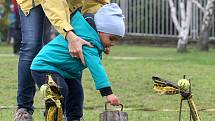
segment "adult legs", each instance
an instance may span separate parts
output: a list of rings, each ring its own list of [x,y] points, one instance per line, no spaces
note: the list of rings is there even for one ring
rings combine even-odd
[[[21,42],[22,37],[21,34],[21,29],[16,29],[14,32],[14,37],[13,50],[14,55],[15,54],[19,54]]]
[[[42,9],[41,6],[37,6],[39,7],[34,8],[31,10],[29,15],[25,16],[22,11],[20,11],[20,15],[22,34],[22,38],[18,68],[18,82],[17,101],[18,109],[22,108],[27,109],[28,112],[32,112],[33,114],[33,100],[35,92],[35,83],[33,79],[32,78],[30,70],[30,66],[33,59],[38,52],[42,46],[42,38],[43,30],[44,14]],[[80,79],[75,79],[77,80],[71,84],[75,83],[76,87],[71,86],[71,91],[75,91],[74,92],[68,92],[71,93],[71,97],[69,96],[70,99],[74,99],[76,100],[73,100],[68,104],[71,108],[70,113],[68,113],[68,116],[73,118],[75,119],[79,119],[81,118],[83,114],[82,109],[83,111],[83,91],[81,83],[81,76]]]
[[[35,93],[35,83],[31,75],[30,66],[32,62],[33,59],[42,47],[42,39],[43,27],[44,13],[41,6],[37,6],[31,10],[29,15],[25,16],[23,12],[20,9],[21,32],[22,30],[22,40],[21,44],[19,60],[18,67],[18,84],[17,99],[17,103],[18,109],[23,108],[27,110],[29,112],[33,113],[33,100]]]

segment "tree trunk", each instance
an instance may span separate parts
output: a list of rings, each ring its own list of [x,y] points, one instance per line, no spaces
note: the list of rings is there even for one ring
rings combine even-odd
[[[183,18],[181,22],[181,30],[179,32],[179,38],[177,48],[177,52],[182,53],[188,52],[187,51],[187,46],[189,34],[191,20],[192,14],[191,16],[192,12],[192,4],[191,0],[187,1],[186,11],[185,12],[184,3],[181,5],[181,10],[182,8],[181,12],[184,13],[180,16]]]
[[[208,2],[206,6],[204,15],[203,20],[201,27],[200,35],[199,40],[197,44],[197,48],[201,51],[209,51],[209,32],[211,28],[212,16],[214,12],[214,8],[215,0],[208,0]]]
[[[182,42],[181,44],[181,41],[185,41],[180,39],[179,38],[177,48],[177,52],[182,53],[188,52],[187,51],[187,44]]]
[[[206,29],[200,32],[200,35],[199,40],[197,44],[197,46],[198,50],[203,51],[209,51],[209,30],[211,29],[207,28],[209,29]]]
[[[179,39],[177,45],[177,52],[182,53],[188,52],[187,51],[187,46],[188,38],[189,30],[182,30],[179,34]]]

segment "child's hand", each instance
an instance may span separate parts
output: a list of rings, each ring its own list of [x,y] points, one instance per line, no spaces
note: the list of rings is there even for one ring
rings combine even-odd
[[[113,94],[106,96],[107,102],[114,106],[121,104],[120,103],[119,99]]]
[[[110,52],[110,48],[109,47],[105,47],[104,52],[105,54],[109,54]]]

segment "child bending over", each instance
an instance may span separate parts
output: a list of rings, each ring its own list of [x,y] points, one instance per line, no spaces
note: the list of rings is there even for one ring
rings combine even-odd
[[[79,11],[71,16],[71,24],[74,28],[73,32],[74,31],[76,35],[89,42],[94,46],[92,47],[85,45],[82,48],[84,59],[84,63],[78,58],[71,55],[68,47],[68,43],[63,36],[59,35],[46,45],[45,45],[34,59],[31,66],[32,74],[33,78],[44,94],[44,98],[46,102],[46,119],[54,118],[59,121],[62,117],[51,112],[55,112],[62,113],[65,109],[67,120],[72,120],[68,117],[71,117],[71,105],[70,101],[75,99],[69,95],[76,90],[75,85],[73,85],[74,79],[80,77],[83,69],[88,68],[90,72],[95,83],[96,89],[100,91],[101,95],[106,97],[107,102],[108,102],[112,105],[117,105],[120,103],[118,98],[114,95],[111,89],[111,85],[108,78],[107,74],[101,62],[102,56],[102,52],[109,53],[110,47],[114,45],[118,40],[124,36],[125,32],[125,24],[124,24],[122,12],[118,5],[114,3],[105,5],[97,11],[94,17],[96,29],[89,24],[84,18]],[[93,18],[87,18],[92,20]]]

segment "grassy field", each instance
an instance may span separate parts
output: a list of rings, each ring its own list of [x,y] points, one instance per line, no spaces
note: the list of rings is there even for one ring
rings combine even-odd
[[[129,115],[129,121],[178,121],[178,113],[180,97],[179,95],[170,96],[166,96],[155,93],[152,88],[153,84],[151,78],[154,75],[176,82],[181,79],[184,74],[193,79],[192,80],[193,93],[195,102],[198,109],[215,109],[215,78],[214,74],[215,70],[215,50],[213,49],[208,52],[199,52],[194,49],[190,48],[188,53],[180,54],[176,52],[175,48],[160,48],[136,46],[118,46],[113,47],[112,52],[109,56],[105,56],[103,61],[113,86],[113,90],[119,97]],[[0,121],[11,121],[13,117],[15,109],[13,107],[16,105],[17,77],[17,65],[18,57],[11,54],[11,47],[4,45],[0,45],[0,106],[13,106],[12,108],[6,109],[0,108]],[[84,81],[83,81],[85,96],[85,106],[84,115],[85,121],[99,121],[99,113],[103,112],[104,101],[105,101],[95,89],[94,84],[88,70],[84,70]],[[35,107],[37,108],[34,113],[35,121],[43,121],[43,110],[41,109],[44,105],[38,92],[35,98]],[[214,121],[215,117],[215,112],[199,111],[202,121]],[[184,101],[182,119],[184,121],[189,120],[189,114],[188,105]],[[174,111],[142,111],[148,109],[160,110],[167,109]],[[142,110],[129,110],[131,109],[144,109]],[[112,109],[115,107],[109,107]]]

